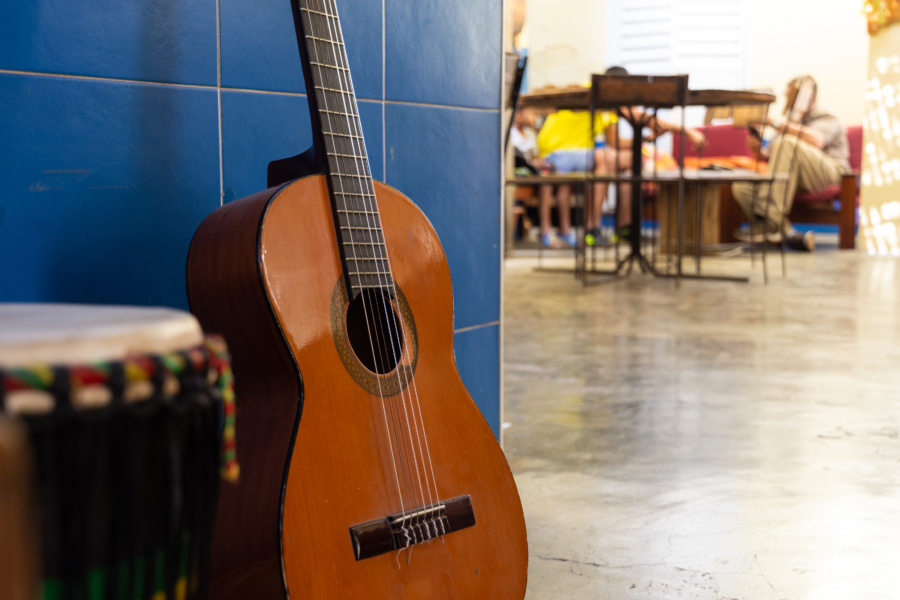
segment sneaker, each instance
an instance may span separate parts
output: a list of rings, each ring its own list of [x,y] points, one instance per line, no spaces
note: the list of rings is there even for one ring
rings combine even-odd
[[[588,229],[585,235],[585,242],[586,246],[593,246],[599,244],[602,240],[602,235],[600,229],[595,227]]]
[[[813,231],[808,231],[804,233],[795,232],[786,238],[786,246],[795,250],[810,252],[814,251],[815,245],[815,235]]]
[[[615,232],[612,237],[612,242],[617,243],[620,241],[626,241],[630,240],[630,225],[625,225],[617,228]]]
[[[755,217],[751,223],[749,229],[739,229],[734,232],[734,237],[740,241],[750,243],[760,243],[765,242],[775,244],[781,243],[783,236],[777,224],[763,217]]]
[[[555,235],[552,231],[541,235],[541,243],[544,247],[551,248],[562,248],[566,245],[574,246],[575,240],[574,233],[570,232],[569,234],[562,236]]]
[[[758,244],[764,242],[764,241],[770,244],[779,244],[782,242],[783,236],[780,232],[768,232],[768,233],[749,231],[745,229],[737,229],[733,235],[739,241],[747,243],[754,243]]]

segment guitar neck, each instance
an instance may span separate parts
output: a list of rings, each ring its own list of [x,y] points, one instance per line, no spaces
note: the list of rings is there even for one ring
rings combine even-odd
[[[388,265],[381,222],[374,194],[374,188],[347,57],[337,11],[336,0],[292,0],[296,28],[313,128],[314,145],[316,157],[327,176],[337,238],[340,245],[348,291],[353,298],[366,288],[392,289],[393,283]]]

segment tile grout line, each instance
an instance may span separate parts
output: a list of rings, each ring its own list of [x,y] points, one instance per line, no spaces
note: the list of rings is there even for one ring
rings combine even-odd
[[[383,181],[387,182],[387,139],[386,116],[386,0],[382,0],[381,4],[382,10],[382,36],[381,40],[382,46],[382,89],[381,106],[382,128],[382,156],[383,168],[382,173]]]
[[[222,96],[221,73],[221,0],[216,0],[216,45],[217,67],[216,83],[218,128],[218,152],[219,166],[220,206],[224,206],[224,180],[223,157],[223,137],[222,114]]]
[[[445,105],[432,103],[392,100],[387,100],[385,99],[383,103],[388,104],[404,106],[411,106],[448,109],[463,110],[475,112],[494,113],[499,113],[501,109],[486,107],[470,107],[455,105]]]
[[[160,82],[154,81],[109,77],[86,75],[79,75],[59,73],[53,73],[7,69],[0,69],[0,74],[15,75],[23,75],[55,79],[74,79],[90,81],[97,81],[115,83],[126,83],[139,84],[151,86],[196,89],[215,89],[214,85],[176,83],[174,82]]]
[[[6,69],[0,69],[0,75],[32,76],[55,79],[71,79],[117,83],[126,83],[152,86],[191,89],[227,91],[232,92],[306,97],[306,93],[271,90],[260,90],[222,86],[218,83],[214,85],[175,83],[121,78],[41,72]],[[379,103],[406,106],[460,110],[476,112],[495,113],[501,112],[497,108],[479,107],[407,101],[391,100],[379,98],[356,98],[360,102]]]
[[[464,327],[453,331],[454,334],[464,333],[472,331],[500,325],[500,320]]]
[[[505,121],[504,84],[506,80],[506,64],[505,57],[506,49],[505,30],[507,10],[507,0],[500,0],[500,13],[501,35],[499,53],[499,57],[501,68],[499,86],[499,125],[498,129],[499,153],[499,180],[500,216],[499,220],[498,235],[500,250],[498,258],[499,262],[498,301],[499,306],[497,362],[498,384],[498,394],[499,442],[502,449],[504,446],[504,436],[505,408],[504,361],[505,357],[504,344],[505,339],[503,321],[504,291],[504,267],[505,241],[507,222],[505,195],[506,189],[504,185],[506,174]]]

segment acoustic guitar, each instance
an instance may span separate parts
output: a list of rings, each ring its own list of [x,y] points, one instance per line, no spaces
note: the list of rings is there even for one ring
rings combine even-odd
[[[456,370],[452,340],[452,296],[448,265],[435,232],[422,212],[399,192],[371,178],[335,0],[291,0],[314,131],[311,151],[269,164],[269,189],[218,208],[199,226],[190,248],[186,277],[191,307],[206,330],[224,334],[233,353],[242,482],[222,489],[216,522],[210,597],[217,600],[282,598],[375,599],[522,599],[526,585],[527,547],[522,509],[509,467],[490,429],[466,391]]]

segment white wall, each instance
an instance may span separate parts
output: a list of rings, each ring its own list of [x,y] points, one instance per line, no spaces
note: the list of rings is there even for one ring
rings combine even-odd
[[[819,84],[819,102],[837,115],[845,125],[861,123],[868,57],[868,38],[861,0],[751,0],[748,5],[750,20],[748,32],[748,47],[749,86],[754,87],[772,87],[779,98],[776,107],[781,110],[785,85],[793,76],[806,73],[812,74]]]
[[[868,39],[861,0],[743,0],[748,17],[746,58],[748,74],[743,80],[753,87],[770,87],[780,96],[787,81],[797,74],[810,73],[819,81],[820,101],[847,124],[861,124],[868,52]],[[528,0],[526,22],[529,57],[529,90],[548,84],[565,85],[586,82],[591,72],[602,72],[607,65],[604,57],[608,0]]]
[[[588,82],[592,73],[604,71],[606,65],[603,59],[604,47],[605,13],[604,0],[527,0],[526,41],[528,52],[528,87],[532,90],[548,85],[563,86]]]

